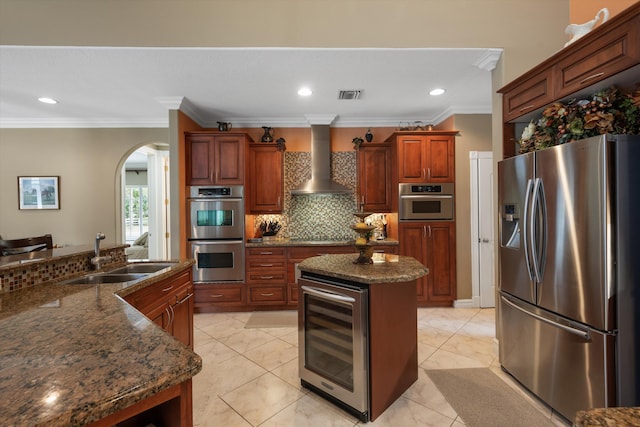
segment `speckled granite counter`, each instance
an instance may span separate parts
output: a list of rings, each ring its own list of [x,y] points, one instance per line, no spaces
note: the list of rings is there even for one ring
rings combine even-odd
[[[120,297],[191,267],[192,260],[177,263],[168,270],[128,284],[66,285],[50,282],[0,294],[0,426],[80,426],[95,421],[193,377],[201,368],[201,358],[150,321]]]
[[[265,240],[256,243],[248,242],[246,243],[246,247],[260,247],[283,246],[354,246],[354,240],[330,240],[324,241],[296,240],[276,238],[276,239]],[[376,246],[376,245],[383,246],[398,246],[400,242],[396,239],[385,239],[383,240],[371,240],[369,244]]]
[[[428,274],[428,269],[413,257],[389,255],[386,259],[392,259],[396,262],[387,262],[368,264],[354,264],[353,261],[358,258],[355,254],[337,254],[335,255],[325,255],[308,258],[299,264],[299,270],[352,281],[367,284],[408,282]]]
[[[609,427],[636,426],[640,425],[640,407],[623,407],[621,408],[600,408],[583,411],[579,411],[576,415],[574,423],[574,427]]]

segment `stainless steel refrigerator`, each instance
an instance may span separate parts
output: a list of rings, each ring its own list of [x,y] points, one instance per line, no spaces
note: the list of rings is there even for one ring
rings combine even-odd
[[[498,163],[500,220],[499,343],[499,358],[502,368],[568,420],[573,420],[577,410],[615,406],[640,406],[640,142],[640,136],[607,135],[586,139],[506,159]]]

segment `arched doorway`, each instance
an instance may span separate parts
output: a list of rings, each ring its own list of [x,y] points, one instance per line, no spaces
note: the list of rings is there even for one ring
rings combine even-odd
[[[169,146],[165,144],[148,144],[138,148],[123,159],[120,177],[120,201],[119,218],[121,241],[132,245],[125,250],[129,259],[168,259],[170,246],[169,235]]]

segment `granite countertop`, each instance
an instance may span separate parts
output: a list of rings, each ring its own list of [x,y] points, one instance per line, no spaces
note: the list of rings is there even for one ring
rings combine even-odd
[[[640,407],[614,407],[610,408],[599,408],[581,411],[577,412],[574,423],[574,427],[598,427],[633,426],[640,425]]]
[[[245,247],[259,247],[282,246],[354,246],[354,239],[348,240],[300,240],[281,238],[276,238],[274,239],[264,240],[261,242],[247,242]],[[395,246],[399,245],[399,241],[396,239],[387,238],[382,240],[370,240],[369,244],[374,245],[380,245]]]
[[[385,262],[369,264],[354,264],[358,254],[328,254],[305,259],[299,264],[298,268],[304,272],[320,274],[325,276],[348,280],[366,284],[395,283],[411,281],[428,274],[428,269],[414,258],[409,256],[385,255]]]
[[[121,296],[142,288],[191,267],[194,261],[188,260],[177,263],[169,269],[128,284],[70,285],[47,283],[12,292],[0,294],[0,425],[59,426],[80,426],[98,420],[192,377],[200,371],[202,362],[199,356],[164,331],[123,300]]]

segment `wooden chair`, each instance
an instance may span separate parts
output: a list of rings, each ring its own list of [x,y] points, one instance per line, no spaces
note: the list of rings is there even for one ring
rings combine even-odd
[[[53,249],[52,234],[46,234],[46,235],[21,239],[5,240],[0,240],[0,256],[4,256],[25,253],[48,249]]]

